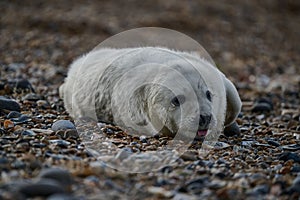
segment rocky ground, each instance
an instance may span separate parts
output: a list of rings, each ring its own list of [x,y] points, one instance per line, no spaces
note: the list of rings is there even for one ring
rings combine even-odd
[[[93,1],[10,1],[2,0],[0,4],[0,96],[0,199],[172,199],[298,199],[300,195],[300,66],[300,45],[299,41],[300,23],[300,4],[296,1],[257,1],[202,1]],[[98,162],[85,147],[73,126],[72,121],[58,96],[58,88],[66,75],[68,65],[78,56],[90,50],[107,37],[128,29],[143,26],[156,26],[174,29],[189,35],[203,45],[220,68],[232,79],[239,91],[243,104],[243,108],[237,122],[241,130],[241,135],[221,134],[217,147],[205,156],[199,154],[198,148],[202,141],[196,141],[190,149],[174,163],[154,172],[133,174],[112,169]],[[111,142],[127,152],[154,150],[168,142],[167,138],[131,137],[114,127],[101,125],[102,132]]]

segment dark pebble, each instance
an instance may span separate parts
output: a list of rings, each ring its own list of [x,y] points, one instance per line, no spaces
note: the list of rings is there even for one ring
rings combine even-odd
[[[225,127],[224,131],[224,135],[228,137],[231,136],[240,135],[241,132],[239,127],[237,123],[235,122],[230,125],[226,127]]]
[[[215,163],[211,161],[203,160],[199,160],[199,162],[198,160],[196,164],[203,167],[207,167],[212,168],[213,167]]]
[[[69,138],[76,139],[80,136],[79,135],[76,129],[69,129],[65,131],[63,137],[65,138]]]
[[[19,118],[22,114],[19,112],[15,111],[11,111],[7,116],[8,119],[15,118]]]
[[[76,129],[76,128],[72,122],[68,120],[59,120],[54,123],[53,124],[51,128],[54,131],[62,130],[71,129]]]
[[[266,162],[263,162],[259,163],[259,165],[262,169],[266,169],[270,167],[269,166]]]
[[[160,169],[162,173],[169,173],[173,171],[173,167],[171,166],[166,166]]]
[[[268,105],[272,108],[270,109],[273,109],[273,104],[270,98],[268,98],[262,97],[264,98],[257,99],[256,102],[259,103],[263,103],[270,104]]]
[[[216,177],[220,179],[223,179],[227,177],[227,174],[226,174],[222,172],[219,172],[215,174],[215,178]]]
[[[24,136],[26,135],[27,136],[34,136],[38,135],[34,132],[30,130],[24,130],[24,132],[23,130],[21,134]]]
[[[277,142],[273,140],[268,140],[267,142],[268,144],[276,147],[280,146],[280,143]]]
[[[287,161],[290,160],[294,160],[295,162],[299,162],[300,164],[300,155],[296,153],[292,152],[283,152],[285,153],[281,153],[279,156],[279,160]]]
[[[61,159],[65,159],[67,157],[65,155],[59,154],[55,154],[50,152],[46,152],[45,154],[46,158],[47,156],[52,158],[55,159],[59,159],[57,160]]]
[[[22,99],[23,100],[33,101],[37,101],[43,98],[41,96],[34,93],[28,93],[30,94],[26,94]]]
[[[270,104],[262,102],[263,103],[258,103],[254,104],[251,110],[253,112],[259,112],[257,113],[266,112],[270,112],[272,110],[272,106],[271,108]]]
[[[60,183],[57,181],[49,179],[40,179],[39,181],[35,183],[27,184],[23,185],[18,188],[18,191],[23,194],[27,197],[36,197],[38,196],[47,197],[54,194],[60,193],[64,193],[66,192]]]
[[[11,111],[15,111],[20,112],[21,109],[19,104],[14,100],[13,99],[9,99],[3,96],[0,96],[0,110],[4,110],[3,109]]]
[[[62,185],[66,187],[68,187],[73,183],[73,179],[69,171],[64,169],[58,168],[49,168],[47,169],[43,169],[40,174],[39,177],[43,178],[50,179],[57,181]]]
[[[64,138],[65,134],[65,130],[60,130],[56,131],[55,135],[59,136],[60,138]]]
[[[200,194],[203,190],[204,186],[208,183],[208,178],[207,176],[203,176],[203,177],[198,178],[190,181],[185,184],[185,186],[186,190],[195,194]]]
[[[16,123],[14,124],[20,124],[28,122],[30,119],[30,117],[26,115],[22,115],[18,118],[13,118],[10,120]]]
[[[285,150],[295,151],[300,150],[300,144],[293,144],[289,145],[285,145],[281,147]]]
[[[55,144],[60,147],[65,148],[69,147],[67,146],[70,145],[70,142],[69,142],[65,140],[55,139],[57,140],[49,140],[49,143],[54,144]]]
[[[20,90],[25,90],[29,91],[34,92],[34,90],[31,84],[28,80],[24,79],[20,79],[16,81],[16,83],[15,87]]]

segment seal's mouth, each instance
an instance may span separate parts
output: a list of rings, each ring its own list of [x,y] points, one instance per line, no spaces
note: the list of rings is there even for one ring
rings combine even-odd
[[[201,136],[199,137],[203,136],[207,136],[206,135],[208,131],[209,130],[205,129],[203,130],[198,130],[197,132],[197,136]]]

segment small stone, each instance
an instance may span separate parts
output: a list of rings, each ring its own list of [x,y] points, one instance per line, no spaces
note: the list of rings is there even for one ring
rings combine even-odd
[[[218,180],[214,180],[208,183],[208,187],[211,189],[216,189],[223,188],[226,184],[226,182],[224,181]]]
[[[295,151],[300,150],[300,144],[291,144],[289,145],[285,145],[281,147],[285,150]]]
[[[219,149],[224,149],[230,147],[230,145],[224,142],[216,142],[215,146],[214,147],[214,148]]]
[[[268,144],[273,146],[277,147],[281,146],[279,145],[281,144],[273,140],[267,140]]]
[[[163,173],[169,173],[173,171],[173,167],[171,166],[165,166],[159,170]]]
[[[41,96],[34,93],[28,93],[30,94],[26,94],[22,99],[24,102],[24,100],[31,101],[37,101],[41,99]]]
[[[55,132],[55,135],[59,136],[60,138],[64,138],[65,132],[65,130],[59,130]]]
[[[39,100],[36,102],[38,107],[45,108],[45,109],[50,108],[50,105],[47,101],[43,100]]]
[[[287,161],[290,160],[294,160],[296,162],[300,163],[300,155],[296,153],[292,152],[283,152],[285,153],[281,153],[279,156],[279,160]]]
[[[11,111],[7,116],[8,119],[15,118],[19,118],[22,114],[19,112],[15,111]]]
[[[239,127],[237,123],[238,122],[235,122],[230,125],[226,127],[225,127],[224,131],[224,135],[228,137],[230,136],[239,135],[240,135],[241,132]]]
[[[51,130],[45,129],[41,129],[33,128],[31,130],[37,133],[42,133],[48,135],[52,134],[54,132]]]
[[[51,179],[40,179],[38,182],[21,185],[17,190],[21,193],[27,197],[36,197],[38,196],[47,197],[54,194],[60,193],[64,193],[66,192],[62,186],[59,182]]]
[[[259,112],[257,113],[266,112],[270,112],[272,110],[272,106],[271,108],[270,104],[262,102],[263,103],[258,103],[254,104],[251,110],[253,112]]]
[[[64,132],[64,136],[62,137],[67,138],[71,138],[76,139],[80,136],[79,135],[76,129],[69,129]]]
[[[5,120],[4,123],[4,128],[7,129],[14,127],[14,122],[13,122],[10,120]]]
[[[20,90],[25,90],[29,91],[34,92],[34,90],[32,86],[28,80],[24,79],[20,79],[16,81],[16,83],[15,87]]]
[[[143,143],[147,143],[147,137],[143,135],[139,137],[140,141]]]
[[[273,108],[274,107],[272,102],[270,98],[263,97],[261,98],[260,98],[255,102],[260,103],[264,103],[268,104],[271,108],[272,110]]]
[[[19,104],[14,100],[13,99],[9,99],[3,96],[0,96],[0,110],[4,110],[3,109],[11,111],[15,111],[20,112],[21,109]]]
[[[49,140],[49,143],[54,144],[55,144],[60,147],[65,148],[67,148],[71,143],[65,140],[56,139],[54,140]]]
[[[35,142],[31,144],[32,147],[37,148],[43,148],[47,146],[46,144],[42,143]]]
[[[73,183],[73,179],[69,171],[64,169],[58,168],[47,168],[49,169],[44,169],[40,172],[39,177],[42,178],[50,179],[54,180],[58,182],[62,185],[67,188]]]
[[[34,136],[38,135],[34,132],[30,130],[26,130],[21,133],[24,137],[24,135],[30,136]]]
[[[15,122],[16,124],[20,124],[28,122],[30,119],[30,117],[26,115],[22,115],[18,118],[12,118],[11,120]]]
[[[62,130],[71,129],[76,129],[76,128],[72,122],[68,120],[59,120],[54,123],[53,124],[51,128],[54,131]]]

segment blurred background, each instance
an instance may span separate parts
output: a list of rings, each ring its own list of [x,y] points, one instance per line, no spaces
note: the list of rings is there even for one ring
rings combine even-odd
[[[168,28],[176,30],[186,34],[199,42],[209,53],[219,67],[226,73],[238,80],[253,80],[258,76],[264,76],[267,82],[270,78],[283,74],[299,74],[300,70],[300,44],[299,40],[300,30],[300,1],[292,0],[283,1],[279,0],[260,0],[242,1],[238,0],[224,1],[215,0],[207,1],[182,1],[170,0],[166,1],[154,0],[149,1],[131,0],[127,1],[117,0],[113,1],[103,0],[78,0],[74,1],[62,0],[41,1],[35,0],[0,0],[0,7],[0,60],[1,64],[20,63],[33,66],[44,64],[57,67],[61,73],[65,75],[67,67],[76,57],[90,50],[106,38],[125,30],[140,27],[151,26]],[[62,77],[57,79],[62,81]]]

